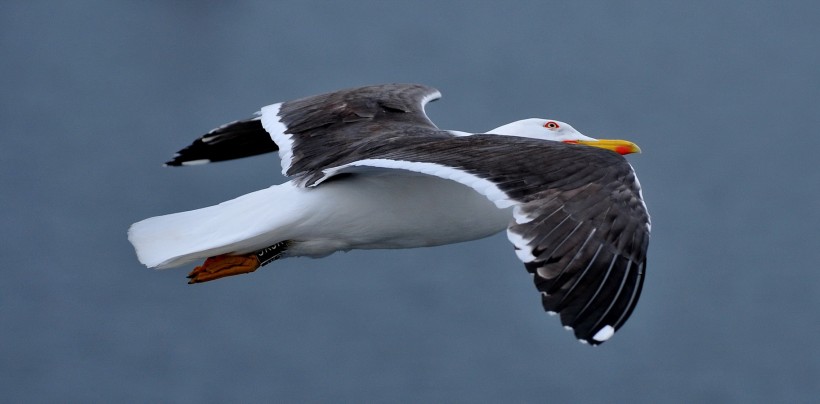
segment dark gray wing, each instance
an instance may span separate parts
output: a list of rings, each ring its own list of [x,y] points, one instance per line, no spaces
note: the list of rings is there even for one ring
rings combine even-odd
[[[371,150],[365,158],[349,162],[337,168],[309,174],[306,186],[317,185],[331,176],[362,166],[401,169],[442,176],[472,187],[492,200],[499,206],[514,206],[514,219],[508,228],[508,236],[540,292],[545,310],[560,314],[562,324],[573,329],[577,338],[591,344],[598,344],[610,338],[627,320],[637,303],[644,279],[650,222],[633,169],[623,157],[615,153],[593,147],[509,136],[475,135],[434,140],[419,138],[396,139],[389,150]]]
[[[577,338],[595,345],[606,340],[624,324],[637,304],[644,278],[650,225],[648,216],[634,172],[628,164],[608,165],[599,172],[583,170],[570,176],[560,185],[528,196],[529,201],[519,206],[515,212],[516,220],[508,227],[508,235],[513,242],[528,271],[534,276],[535,285],[541,293],[544,309],[552,313],[559,313],[562,324],[573,329]]]
[[[374,149],[389,148],[396,139],[419,138],[448,138],[453,136],[450,132],[439,130],[429,119],[423,110],[427,102],[440,98],[440,92],[433,88],[416,84],[387,84],[348,89],[268,106],[262,109],[262,123],[280,148],[284,175],[300,177],[304,174],[343,164],[372,154]]]
[[[356,140],[371,136],[377,136],[390,127],[411,126],[437,129],[424,113],[424,105],[428,102],[439,98],[440,94],[436,89],[418,84],[385,84],[347,89],[276,104],[282,121],[298,146],[300,138],[321,138],[325,147],[347,148]],[[175,166],[201,164],[247,157],[280,150],[272,138],[276,133],[266,131],[261,122],[261,113],[248,119],[232,122],[214,129],[179,151],[166,165]],[[320,161],[296,158],[297,166],[322,164]],[[308,147],[315,145],[310,141],[305,150],[300,150],[298,156],[311,152]],[[318,151],[314,155],[326,155]]]

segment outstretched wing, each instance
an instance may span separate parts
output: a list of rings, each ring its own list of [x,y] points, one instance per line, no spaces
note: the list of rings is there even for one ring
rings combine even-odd
[[[291,134],[316,139],[327,148],[337,147],[339,142],[344,142],[347,148],[353,139],[371,136],[378,136],[398,126],[437,129],[425,114],[424,106],[427,102],[440,98],[440,93],[434,88],[416,84],[385,84],[347,89],[271,105],[250,118],[229,123],[212,130],[178,152],[166,165],[171,166],[195,165],[247,157],[277,151],[283,142],[290,149],[289,137],[283,135],[279,129],[286,129]],[[296,166],[321,164],[321,162],[303,158]],[[264,119],[275,121],[274,127],[263,128]],[[279,125],[280,118],[284,126]]]
[[[541,293],[544,309],[553,314],[560,313],[561,323],[574,330],[576,337],[594,345],[609,339],[627,320],[637,303],[643,285],[650,225],[648,216],[635,175],[627,163],[608,167],[606,175],[591,172],[574,174],[569,177],[574,184],[570,186],[547,189],[531,195],[528,202],[518,205],[514,210],[514,220],[508,228],[508,237],[515,246],[517,254],[534,278],[535,285]]]
[[[264,127],[278,146],[284,175],[299,178],[322,170],[366,157],[380,149],[389,149],[397,141],[404,141],[410,138],[434,140],[454,137],[450,132],[438,129],[425,114],[424,107],[430,101],[440,98],[440,92],[433,88],[416,84],[387,84],[350,89],[269,105],[261,110],[261,120]]]
[[[433,140],[416,138],[395,139],[389,150],[370,148],[366,157],[331,168],[305,173],[305,186],[315,186],[339,173],[355,172],[363,167],[407,170],[450,179],[471,187],[488,198],[501,208],[513,206],[514,217],[508,228],[508,236],[541,293],[544,309],[551,313],[558,313],[564,326],[573,329],[577,338],[591,344],[598,344],[610,338],[626,321],[637,303],[644,279],[650,222],[633,169],[622,156],[606,150],[585,146],[507,136],[474,135]]]

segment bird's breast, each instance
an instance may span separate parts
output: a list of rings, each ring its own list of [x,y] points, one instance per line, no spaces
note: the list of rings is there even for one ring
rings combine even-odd
[[[294,228],[295,233],[291,236],[298,242],[291,251],[293,255],[322,256],[339,250],[362,249],[407,248],[441,245],[483,238],[505,229],[512,217],[510,209],[499,209],[486,198],[468,187],[452,181],[424,175],[355,175],[308,189],[300,189],[299,204],[302,218]]]

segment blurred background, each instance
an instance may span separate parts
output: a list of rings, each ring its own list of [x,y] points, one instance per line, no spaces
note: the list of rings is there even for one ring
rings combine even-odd
[[[814,340],[820,333],[820,172],[817,154],[820,143],[820,6],[813,2],[543,1],[491,2],[306,1],[266,2],[3,1],[0,5],[0,257],[0,398],[7,402],[365,402],[811,402],[820,395],[820,350]],[[287,259],[247,275],[194,286],[186,285],[187,268],[158,272],[140,266],[125,235],[129,224],[147,217],[207,206],[283,181],[275,154],[187,169],[161,167],[174,152],[217,125],[248,116],[266,104],[348,87],[389,82],[418,82],[439,88],[445,98],[428,106],[428,114],[441,128],[480,132],[517,119],[539,117],[564,120],[589,136],[632,139],[645,151],[628,157],[640,177],[653,222],[647,276],[641,301],[628,323],[610,342],[595,348],[580,344],[540,307],[540,297],[503,234],[479,241],[435,248],[394,251],[356,251],[319,260]]]

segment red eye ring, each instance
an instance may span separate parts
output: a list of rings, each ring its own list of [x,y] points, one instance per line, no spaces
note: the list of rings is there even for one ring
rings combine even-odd
[[[557,123],[553,121],[547,121],[543,126],[548,129],[556,129],[560,128],[560,125]]]

